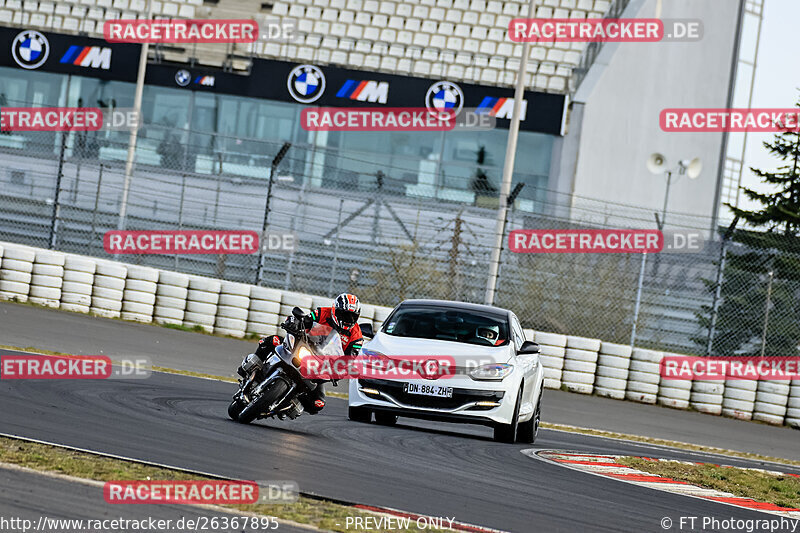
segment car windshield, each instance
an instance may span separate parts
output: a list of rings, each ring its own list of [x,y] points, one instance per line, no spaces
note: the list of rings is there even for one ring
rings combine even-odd
[[[503,346],[509,343],[509,332],[506,318],[498,313],[488,313],[475,310],[464,310],[442,307],[420,306],[403,306],[394,313],[383,331],[392,336],[415,338],[444,340],[484,346]]]

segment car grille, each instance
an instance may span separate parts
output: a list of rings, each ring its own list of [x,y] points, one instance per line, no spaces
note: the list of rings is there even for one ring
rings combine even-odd
[[[501,391],[482,391],[469,389],[453,388],[453,397],[447,398],[404,393],[402,381],[359,379],[359,386],[372,388],[387,394],[402,404],[414,407],[448,409],[458,408],[466,404],[478,401],[500,401],[505,393]],[[486,407],[473,407],[474,410],[485,410],[494,408],[486,405]]]

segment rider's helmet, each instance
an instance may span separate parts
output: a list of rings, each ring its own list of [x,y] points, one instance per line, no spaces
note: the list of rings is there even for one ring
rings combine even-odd
[[[488,341],[491,345],[496,345],[499,338],[499,327],[495,325],[491,325],[489,326],[479,326],[476,330],[476,337],[483,340]]]
[[[353,294],[343,293],[335,298],[332,308],[332,317],[335,324],[345,330],[350,330],[356,323],[360,315],[361,309],[359,299]]]

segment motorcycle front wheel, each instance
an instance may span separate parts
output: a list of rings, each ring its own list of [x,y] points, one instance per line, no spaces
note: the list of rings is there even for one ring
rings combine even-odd
[[[263,394],[249,403],[238,415],[237,421],[244,424],[248,424],[254,420],[272,404],[286,393],[289,387],[287,383],[282,379],[276,379]]]
[[[247,405],[247,404],[238,399],[234,399],[230,404],[227,411],[229,416],[232,420],[237,421],[239,416],[242,411]]]

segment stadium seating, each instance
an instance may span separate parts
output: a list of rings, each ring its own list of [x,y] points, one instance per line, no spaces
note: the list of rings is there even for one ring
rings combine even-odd
[[[227,63],[234,68],[246,68],[247,61],[231,64],[231,60],[253,57],[337,64],[354,68],[420,76],[446,76],[451,80],[502,86],[513,85],[522,46],[507,39],[508,22],[513,18],[527,15],[527,0],[421,0],[403,1],[381,0],[275,0],[272,4],[251,0],[222,0],[214,7],[204,6],[202,0],[152,0],[152,17],[157,18],[254,18],[261,20],[291,20],[297,23],[297,38],[291,42],[261,42],[232,46],[201,46],[165,51],[161,56],[173,60],[187,60],[190,54],[200,63],[219,66]],[[92,36],[100,36],[106,19],[146,18],[148,0],[0,0],[0,23],[70,32],[84,32]],[[568,92],[572,71],[580,62],[585,43],[538,43],[531,46],[526,83],[537,90],[561,93]],[[613,0],[543,0],[538,3],[537,18],[602,18],[609,10]]]

